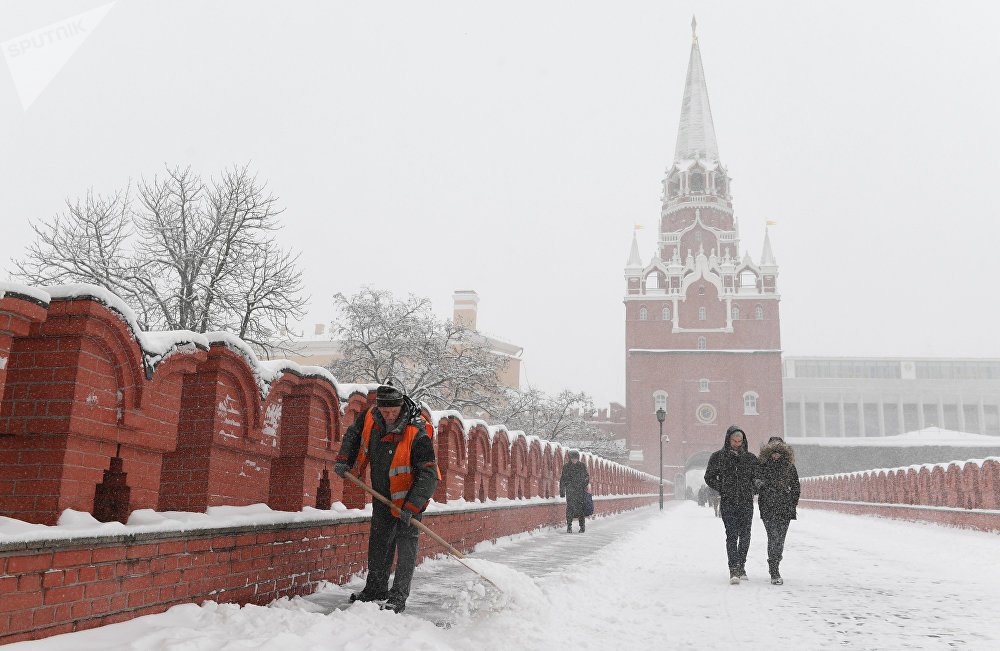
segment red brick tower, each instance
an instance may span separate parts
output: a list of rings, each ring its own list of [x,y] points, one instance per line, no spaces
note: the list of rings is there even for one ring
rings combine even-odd
[[[653,474],[658,474],[658,423],[654,413],[661,405],[668,412],[662,429],[670,441],[664,445],[664,478],[673,481],[688,467],[702,465],[709,452],[721,446],[727,426],[738,423],[746,430],[753,452],[771,435],[783,433],[782,383],[779,320],[778,269],[767,232],[759,264],[745,252],[741,256],[739,226],[733,210],[730,177],[719,155],[698,41],[694,33],[673,163],[665,170],[657,252],[647,264],[642,262],[635,236],[625,270],[626,366],[627,421],[633,465]]]

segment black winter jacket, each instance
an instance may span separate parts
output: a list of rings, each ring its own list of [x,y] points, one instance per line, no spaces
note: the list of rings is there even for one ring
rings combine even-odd
[[[704,477],[706,484],[719,493],[722,505],[728,504],[752,509],[755,490],[754,481],[757,477],[758,471],[757,457],[748,451],[747,436],[740,428],[734,425],[727,430],[723,447],[712,454],[709,460]],[[732,450],[729,445],[731,436],[738,431],[743,434],[743,446],[737,451]]]
[[[414,424],[419,430],[411,448],[410,461],[415,474],[414,482],[404,501],[423,511],[438,485],[437,466],[433,443],[424,431],[424,422],[419,412],[412,403],[406,403],[401,411],[400,417],[389,432],[380,411],[374,405],[370,408],[373,412],[373,423],[368,454],[372,489],[387,498],[391,496],[390,483],[388,474],[396,448],[398,436],[408,424]],[[367,412],[362,412],[346,432],[337,459],[346,461],[353,466],[357,458],[361,442],[361,436]],[[382,508],[382,504],[377,504],[376,508]]]
[[[796,509],[800,494],[800,482],[794,462],[794,451],[780,437],[773,437],[770,441],[761,448],[759,461],[761,470],[760,475],[763,483],[759,490],[758,506],[761,519],[767,521],[796,520]],[[782,456],[776,461],[771,458],[775,452]]]
[[[580,461],[576,463],[566,463],[563,468],[560,479],[560,496],[567,497],[567,519],[585,517],[585,498],[586,490],[590,480],[586,464]]]

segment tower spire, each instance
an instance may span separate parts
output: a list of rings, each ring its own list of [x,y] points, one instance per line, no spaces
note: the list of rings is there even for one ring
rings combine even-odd
[[[699,159],[718,160],[719,156],[705,77],[696,30],[697,22],[693,16],[692,21],[692,42],[675,151],[675,160]]]
[[[769,230],[766,226],[763,248],[761,256],[761,265],[776,265],[776,261],[773,254],[769,234]]]
[[[640,254],[635,230],[634,229],[629,257],[626,264],[626,268],[642,268],[642,262]]]

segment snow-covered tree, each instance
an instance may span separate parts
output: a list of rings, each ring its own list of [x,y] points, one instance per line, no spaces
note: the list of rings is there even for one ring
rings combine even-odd
[[[526,390],[506,392],[505,399],[494,406],[493,418],[506,425],[509,429],[520,430],[581,449],[614,460],[619,460],[628,452],[617,445],[613,436],[592,422],[596,411],[591,397],[585,392],[565,390],[553,395],[537,389],[530,388]]]
[[[289,324],[303,317],[306,299],[296,255],[280,248],[273,235],[279,229],[277,200],[246,166],[231,168],[206,181],[188,168],[167,168],[165,175],[145,180],[107,197],[88,192],[85,198],[67,202],[67,212],[33,225],[36,237],[23,258],[14,260],[16,276],[33,285],[90,283],[105,286],[121,296],[135,310],[143,327],[152,329],[225,330],[237,334],[266,355],[276,350]]]
[[[499,376],[507,364],[507,358],[494,353],[484,337],[458,323],[435,317],[428,299],[412,295],[400,300],[386,290],[365,288],[353,295],[336,294],[334,298],[339,315],[332,325],[335,340],[339,343],[341,357],[330,365],[331,370],[340,380],[383,384],[390,381],[416,401],[423,401],[436,409],[451,408],[468,413],[490,412],[500,388]]]

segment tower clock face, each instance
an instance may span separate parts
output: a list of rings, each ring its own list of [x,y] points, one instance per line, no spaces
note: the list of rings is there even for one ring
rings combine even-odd
[[[717,417],[717,412],[714,406],[703,402],[696,410],[696,417],[698,421],[703,424],[709,424],[714,423]]]

